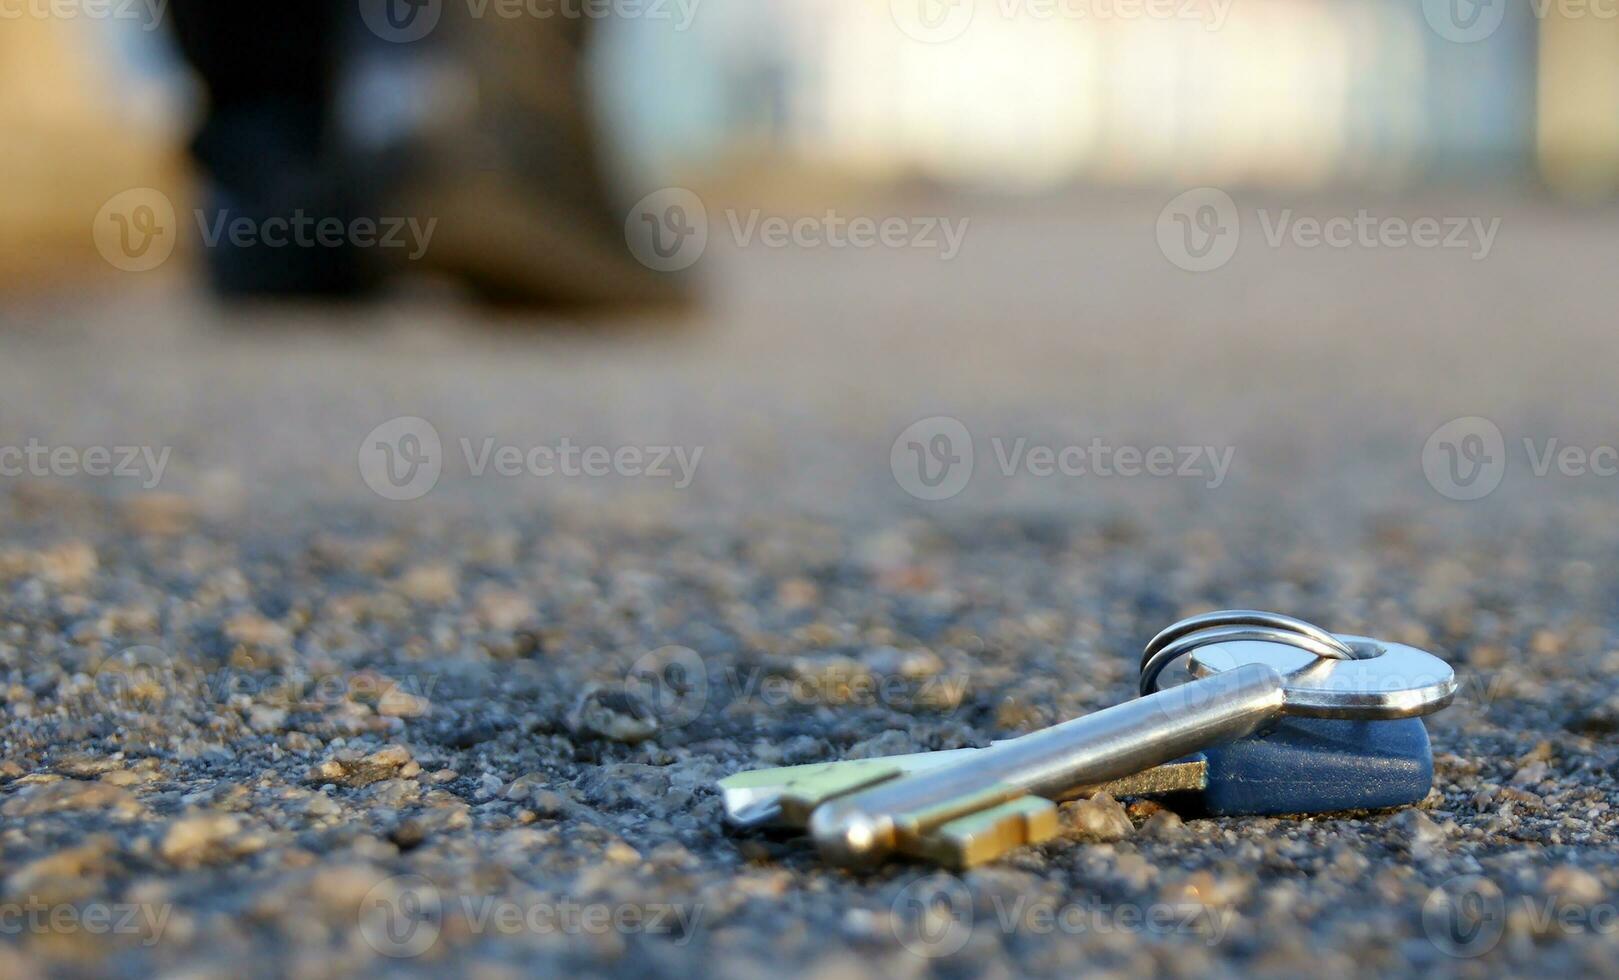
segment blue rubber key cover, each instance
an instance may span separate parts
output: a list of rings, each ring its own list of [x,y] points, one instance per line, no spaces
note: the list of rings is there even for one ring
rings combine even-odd
[[[1433,781],[1433,762],[1428,735],[1421,719],[1366,721],[1288,717],[1266,731],[1201,753],[1208,763],[1207,787],[1196,799],[1199,809],[1211,816],[1313,813],[1396,807],[1416,803],[1427,796]]]

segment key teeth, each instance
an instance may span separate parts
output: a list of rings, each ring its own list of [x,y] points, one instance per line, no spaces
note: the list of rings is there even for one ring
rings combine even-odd
[[[779,822],[787,826],[806,828],[814,811],[822,804],[832,800],[901,776],[904,772],[897,766],[871,765],[858,770],[841,770],[830,764],[824,769],[797,779],[787,785],[778,797]]]
[[[1048,841],[1058,836],[1057,807],[1050,801],[1041,797],[1025,796],[946,823],[929,833],[901,841],[900,849],[908,855],[962,870],[995,860],[1015,849]]]

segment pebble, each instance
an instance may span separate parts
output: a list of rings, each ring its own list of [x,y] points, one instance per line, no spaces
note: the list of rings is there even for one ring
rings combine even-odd
[[[1403,834],[1412,845],[1420,847],[1434,844],[1443,840],[1446,835],[1444,828],[1434,822],[1422,810],[1408,809],[1399,812],[1390,819],[1390,825]]]
[[[383,780],[392,779],[414,764],[409,751],[401,746],[390,746],[362,758],[334,758],[326,760],[310,770],[306,777],[309,782],[327,783],[354,788],[362,788]]]
[[[66,588],[80,588],[87,584],[100,568],[97,552],[89,543],[82,541],[70,541],[38,552],[33,565],[41,578],[54,585]]]
[[[1129,837],[1134,833],[1134,828],[1124,807],[1111,795],[1101,792],[1090,797],[1061,805],[1059,812],[1062,824],[1070,836],[1098,841],[1114,841]]]
[[[459,587],[459,575],[453,566],[441,563],[432,563],[415,566],[407,570],[397,583],[398,592],[416,602],[435,604],[446,604],[456,597]]]
[[[579,696],[568,716],[569,729],[576,735],[632,744],[652,738],[659,731],[659,724],[649,705],[636,693],[622,689],[597,686],[587,690]]]
[[[175,864],[190,865],[205,863],[223,858],[226,843],[242,829],[241,823],[233,815],[212,813],[195,815],[172,822],[163,835],[159,850],[163,858]]]
[[[1160,809],[1147,818],[1141,828],[1142,835],[1167,840],[1175,840],[1185,836],[1186,830],[1185,823],[1179,815],[1167,809]]]

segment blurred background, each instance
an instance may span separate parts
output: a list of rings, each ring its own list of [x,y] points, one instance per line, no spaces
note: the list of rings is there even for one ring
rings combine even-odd
[[[1340,185],[1393,189],[1431,183],[1480,185],[1587,200],[1608,196],[1619,181],[1619,22],[1592,6],[1506,4],[1501,0],[1174,0],[1160,5],[996,0],[672,0],[660,15],[605,18],[593,38],[591,108],[604,122],[621,193],[673,184],[759,181],[809,199],[831,179],[877,185],[920,179],[955,188],[1036,196],[1084,186],[1237,185],[1296,189]],[[18,4],[0,32],[0,66],[8,96],[0,110],[7,146],[0,176],[0,232],[6,290],[30,290],[81,277],[107,277],[85,232],[102,204],[124,188],[188,188],[183,146],[200,113],[203,96],[176,54],[163,14],[126,2],[99,16],[55,16],[46,4]],[[366,85],[358,71],[344,84],[359,116],[385,115],[401,89]]]
[[[1564,357],[1568,344],[1602,350],[1619,164],[1619,23],[1603,3],[1341,0],[609,0],[598,3],[362,0],[356,6],[211,9],[179,0],[10,6],[0,27],[5,152],[0,157],[0,315],[47,348],[11,345],[9,430],[98,443],[113,420],[138,444],[176,444],[168,487],[207,487],[224,472],[239,485],[364,493],[352,448],[372,426],[396,416],[444,416],[471,433],[521,431],[525,416],[560,432],[729,444],[686,500],[783,500],[835,510],[872,485],[883,502],[913,504],[884,466],[893,434],[934,414],[1001,421],[1008,427],[1186,438],[1247,448],[1236,475],[1265,495],[1312,477],[1364,507],[1370,498],[1333,482],[1344,451],[1322,432],[1353,432],[1370,479],[1436,502],[1419,464],[1422,440],[1450,418],[1482,416],[1573,437],[1601,431],[1612,396],[1596,357]],[[402,218],[409,249],[233,248],[224,222],[286,212]],[[1151,485],[1007,479],[977,483],[956,503],[1133,506],[1168,493],[1205,508],[1231,499]],[[152,360],[71,404],[55,373],[105,357]],[[572,492],[554,482],[447,481],[522,505]],[[901,241],[863,248],[835,240],[850,219],[902,222]],[[1382,237],[1323,246],[1319,227],[1360,217]],[[313,110],[275,88],[307,73],[323,67]],[[1442,248],[1385,236],[1423,220],[1448,236]],[[338,259],[364,251],[398,257],[384,271]],[[1329,407],[1311,396],[1329,370],[1340,396]],[[1194,237],[1222,233],[1212,262]],[[55,353],[68,361],[45,370],[27,358]],[[757,493],[761,474],[787,497]]]

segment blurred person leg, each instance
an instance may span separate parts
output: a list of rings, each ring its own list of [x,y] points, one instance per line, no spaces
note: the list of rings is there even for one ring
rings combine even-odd
[[[313,222],[336,218],[345,225],[367,214],[381,175],[368,169],[364,176],[334,130],[334,99],[349,38],[350,5],[324,0],[284,0],[271,4],[229,0],[172,0],[173,22],[180,49],[202,81],[207,99],[206,114],[191,147],[211,183],[198,228],[212,281],[221,292],[232,295],[279,294],[347,295],[365,290],[380,280],[375,263],[345,235],[337,244],[300,245],[296,230],[283,231],[280,221],[303,223],[308,232],[303,241],[316,241]]]
[[[583,68],[590,23],[583,18],[474,16],[469,5],[446,3],[441,26],[451,62],[464,81],[469,103],[447,114],[420,137],[400,199],[406,213],[438,218],[435,236],[423,262],[466,281],[491,300],[580,308],[675,310],[687,306],[692,295],[684,278],[653,270],[637,261],[625,241],[625,209],[615,207],[603,176]]]
[[[347,294],[373,286],[385,272],[434,271],[459,279],[493,300],[573,308],[680,307],[690,296],[682,278],[654,271],[636,260],[625,241],[623,212],[614,207],[604,182],[582,69],[589,22],[582,18],[475,16],[472,5],[445,2],[440,21],[427,37],[399,44],[378,36],[355,5],[322,0],[289,0],[271,5],[213,0],[173,0],[180,46],[206,85],[209,110],[192,149],[215,182],[215,203],[204,213],[204,245],[215,284],[227,294]],[[244,216],[262,230],[264,220],[305,219],[404,219],[429,232],[407,248],[318,247],[234,245],[231,224]],[[421,89],[420,79],[436,61],[448,64],[449,93]],[[385,101],[412,106],[381,126]]]

